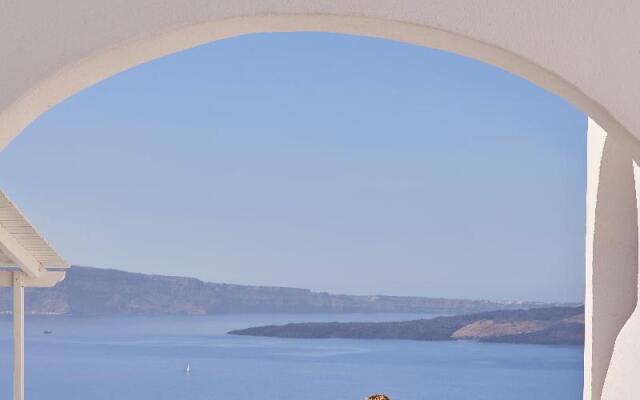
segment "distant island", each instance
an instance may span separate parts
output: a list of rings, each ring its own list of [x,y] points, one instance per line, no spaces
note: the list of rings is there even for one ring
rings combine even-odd
[[[299,323],[256,327],[228,332],[233,335],[260,336],[284,338],[306,338],[393,339],[418,340],[423,341],[468,340],[509,343],[582,345],[584,341],[584,306],[579,307],[557,307],[521,310],[496,311],[464,315],[436,317],[437,318],[395,322]]]
[[[26,288],[26,312],[30,314],[105,316],[110,315],[152,315],[173,314],[200,315],[230,313],[412,313],[435,314],[465,314],[495,310],[511,310],[547,307],[560,304],[549,304],[533,302],[453,299],[422,297],[373,295],[363,296],[332,294],[295,288],[239,285],[219,283],[209,283],[194,278],[141,274],[116,270],[74,266],[67,273],[67,279],[52,288]],[[9,288],[0,288],[0,313],[11,313],[11,292]]]

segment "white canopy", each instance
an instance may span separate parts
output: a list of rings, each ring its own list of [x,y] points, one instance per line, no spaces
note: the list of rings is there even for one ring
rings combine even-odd
[[[24,286],[49,286],[64,278],[64,271],[51,271],[47,269],[65,269],[69,267],[68,263],[64,261],[44,238],[33,226],[8,197],[4,192],[0,191],[0,266],[15,267],[23,273]],[[13,273],[9,271],[0,271],[0,286],[10,286]]]

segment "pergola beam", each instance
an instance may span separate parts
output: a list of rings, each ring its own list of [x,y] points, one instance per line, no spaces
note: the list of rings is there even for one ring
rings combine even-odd
[[[33,278],[23,274],[22,277],[22,287],[51,287],[65,279],[65,271],[46,271],[36,278]],[[10,271],[0,271],[0,287],[11,287],[14,285],[13,281],[15,272]]]
[[[0,227],[0,250],[16,264],[24,273],[30,277],[35,278],[42,274],[44,269],[40,262],[16,240],[14,236],[9,233],[1,224]]]

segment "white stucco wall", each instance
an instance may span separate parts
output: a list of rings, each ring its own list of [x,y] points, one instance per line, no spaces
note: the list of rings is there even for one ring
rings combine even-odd
[[[39,114],[79,90],[119,71],[160,56],[219,38],[250,32],[304,30],[330,31],[378,36],[446,49],[480,59],[505,68],[563,96],[578,105],[614,136],[640,135],[640,36],[637,26],[640,2],[633,0],[618,0],[606,2],[599,0],[473,0],[194,0],[4,0],[0,5],[0,148]]]
[[[638,296],[638,220],[636,186],[633,157],[623,144],[614,140],[594,121],[589,119],[587,155],[587,208],[585,315],[585,379],[584,400],[600,399],[606,379],[608,387],[602,399],[630,400],[639,398],[640,386],[635,386],[637,379],[628,381],[623,377],[636,369],[635,365],[640,359],[638,348],[640,336],[626,343],[616,342],[623,325],[628,333],[640,329],[639,320],[630,318],[636,308]]]
[[[49,108],[82,89],[123,70],[158,57],[214,40],[244,33],[267,31],[327,31],[375,36],[444,49],[485,61],[508,70],[566,98],[592,117],[603,129],[602,149],[593,142],[589,178],[591,182],[588,225],[588,283],[590,316],[586,364],[585,399],[598,399],[617,332],[635,303],[635,296],[614,294],[619,281],[637,272],[637,207],[628,201],[633,174],[626,169],[629,162],[640,159],[640,0],[399,0],[11,0],[0,0],[0,149],[4,148],[21,130]],[[607,386],[606,399],[640,398],[640,393],[621,372],[611,372],[615,375]],[[626,334],[623,344],[616,344],[615,359],[623,353],[620,371],[640,360],[640,354],[625,350],[638,347],[638,339]],[[598,198],[603,187],[612,187],[619,193]],[[625,331],[636,332],[630,319]],[[615,251],[620,244],[625,249],[622,256]],[[612,311],[618,317],[611,319],[605,316]],[[626,161],[618,163],[621,153]],[[603,144],[614,140],[615,145]]]

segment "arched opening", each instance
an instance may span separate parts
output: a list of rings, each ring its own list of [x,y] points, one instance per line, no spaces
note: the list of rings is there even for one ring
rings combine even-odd
[[[468,161],[470,160],[466,157],[462,157],[462,155],[460,158],[466,161]],[[114,149],[114,153],[119,150],[120,149]],[[143,150],[143,147],[141,147],[137,149],[142,150]]]

